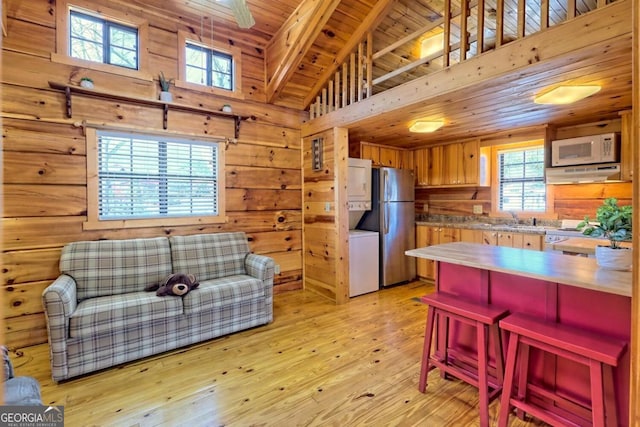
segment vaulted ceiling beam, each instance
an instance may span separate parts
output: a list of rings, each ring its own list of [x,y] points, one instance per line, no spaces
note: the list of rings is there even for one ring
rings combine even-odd
[[[319,91],[325,86],[327,82],[355,48],[363,39],[366,33],[373,31],[378,25],[388,14],[393,7],[397,2],[397,0],[379,0],[371,10],[370,12],[354,32],[350,38],[338,53],[334,59],[330,67],[327,67],[321,76],[317,79],[316,83],[307,96],[304,101],[303,107],[306,109],[314,100]]]
[[[276,98],[277,94],[285,85],[319,35],[325,25],[339,4],[341,0],[304,0],[274,36],[265,49],[265,63],[267,83],[266,92],[267,102],[271,102]]]

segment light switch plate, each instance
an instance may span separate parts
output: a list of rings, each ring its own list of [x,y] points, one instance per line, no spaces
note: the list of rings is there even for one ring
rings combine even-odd
[[[483,212],[483,205],[479,204],[480,205],[473,205],[473,213],[476,214],[482,214]]]

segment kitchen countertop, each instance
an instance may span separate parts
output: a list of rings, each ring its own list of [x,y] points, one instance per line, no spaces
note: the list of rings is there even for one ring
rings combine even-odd
[[[494,231],[519,232],[520,233],[539,234],[544,235],[548,229],[557,229],[554,227],[526,225],[520,224],[516,225],[504,224],[493,224],[477,222],[444,222],[422,221],[416,221],[415,225],[434,227],[442,227],[457,228],[472,229]]]
[[[501,272],[609,293],[630,297],[632,290],[632,275],[630,271],[619,271],[603,269],[597,266],[595,259],[582,257],[569,257],[559,253],[535,251],[507,247],[469,243],[457,242],[430,246],[406,251],[406,255],[477,268],[485,270]]]
[[[609,246],[609,241],[605,239],[601,239],[585,237],[583,238],[570,238],[566,240],[551,244],[554,250],[574,253],[579,254],[591,255],[595,254],[595,248],[600,245]],[[627,247],[632,247],[631,242],[623,242],[620,246]]]

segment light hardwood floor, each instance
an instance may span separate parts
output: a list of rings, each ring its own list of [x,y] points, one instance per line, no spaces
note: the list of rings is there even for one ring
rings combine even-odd
[[[41,382],[44,404],[65,405],[66,426],[353,426],[478,426],[477,393],[474,388],[456,380],[441,380],[437,369],[431,372],[427,392],[422,394],[417,391],[421,352],[427,308],[417,301],[418,297],[433,290],[432,286],[417,282],[354,298],[347,304],[338,306],[310,292],[294,291],[276,295],[274,305],[274,323],[132,363],[55,385],[50,378],[47,345],[32,346],[12,353],[18,375],[32,375]],[[512,417],[511,426],[532,426],[541,424],[524,422]],[[496,401],[491,404],[491,418],[495,421],[500,404]]]

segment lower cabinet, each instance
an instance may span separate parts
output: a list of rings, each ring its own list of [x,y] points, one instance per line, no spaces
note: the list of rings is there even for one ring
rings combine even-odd
[[[484,230],[434,226],[416,225],[416,247],[424,247],[439,244],[459,241],[463,242],[496,245],[535,250],[542,250],[543,246],[544,236],[540,234],[506,232],[491,230]],[[434,261],[421,258],[417,258],[417,273],[418,277],[430,280],[435,280],[435,263]]]

